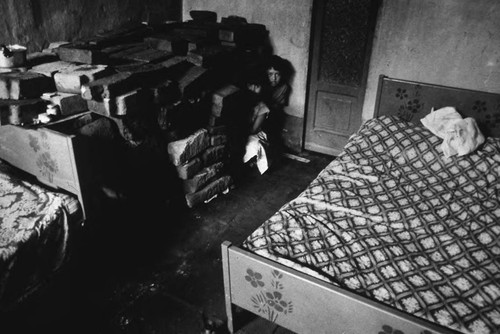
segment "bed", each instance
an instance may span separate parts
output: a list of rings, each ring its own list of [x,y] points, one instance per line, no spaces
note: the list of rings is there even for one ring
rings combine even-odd
[[[96,137],[95,132],[88,135],[82,131],[103,117],[90,112],[85,112],[42,126],[34,127],[11,125],[0,126],[0,311],[7,313],[47,284],[69,259],[82,232],[84,224],[95,215],[96,207],[91,205],[99,198],[95,190],[95,175],[89,163],[90,139]]]
[[[83,218],[82,209],[77,197],[69,194],[48,189],[23,172],[4,162],[0,161],[0,307],[0,311],[7,311],[12,309],[20,302],[24,300],[40,287],[57,272],[68,259],[69,249],[73,241],[74,234],[80,229]]]
[[[299,196],[285,205],[237,246],[227,241],[221,245],[228,326],[231,333],[239,326],[236,309],[247,310],[298,333],[496,333],[500,332],[500,165],[500,95],[389,78],[382,76],[379,83],[375,118],[365,122],[358,132],[351,137],[341,154],[329,164]],[[419,120],[431,110],[454,105],[462,115],[475,117],[487,140],[477,151],[466,156],[444,159],[439,147],[442,141],[420,125]]]

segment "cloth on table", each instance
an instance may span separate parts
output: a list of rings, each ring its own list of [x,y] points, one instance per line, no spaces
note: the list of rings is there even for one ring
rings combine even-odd
[[[432,108],[430,113],[421,120],[422,124],[435,135],[443,139],[441,146],[444,156],[448,158],[454,155],[462,156],[470,153],[476,150],[478,146],[484,143],[485,139],[478,127],[476,121],[470,117],[463,119],[454,107],[446,107],[436,110]]]

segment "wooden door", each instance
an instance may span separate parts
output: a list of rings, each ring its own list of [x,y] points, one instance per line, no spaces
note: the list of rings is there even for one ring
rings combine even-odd
[[[372,41],[378,7],[378,0],[315,0],[313,8],[313,28],[308,96],[305,135],[305,149],[332,155],[337,155],[345,145],[349,136],[359,128],[360,124]]]

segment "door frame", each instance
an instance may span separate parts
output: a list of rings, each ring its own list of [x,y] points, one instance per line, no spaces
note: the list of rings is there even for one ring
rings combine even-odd
[[[314,108],[316,108],[316,103],[311,95],[317,92],[311,88],[313,75],[317,75],[319,70],[319,58],[320,46],[319,38],[321,35],[323,18],[318,14],[323,13],[327,0],[313,0],[311,16],[311,23],[308,64],[305,100],[306,98],[306,109],[304,113],[304,118],[302,138],[302,149],[335,156],[339,154],[341,150],[333,148],[328,151],[317,151],[306,147],[306,140],[308,120],[309,117],[314,117]],[[383,0],[372,0],[371,14],[368,24],[371,28],[368,33],[367,37],[369,41],[365,51],[366,54],[363,65],[363,74],[361,79],[362,85],[361,89],[365,90],[359,101],[362,109],[366,93],[366,87],[373,45],[373,41],[377,26],[377,20],[383,4]],[[359,124],[361,125],[362,110],[361,109]],[[339,86],[339,92],[342,93],[342,87]]]

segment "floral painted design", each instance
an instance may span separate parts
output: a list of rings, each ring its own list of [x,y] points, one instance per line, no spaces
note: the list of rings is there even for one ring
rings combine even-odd
[[[261,274],[257,272],[253,272],[251,269],[247,269],[247,274],[245,277],[246,280],[255,288],[264,286],[264,284],[262,281],[262,276]]]
[[[476,100],[473,105],[472,108],[473,111],[488,128],[495,128],[500,125],[500,103],[496,105],[496,109],[493,105],[492,108],[488,108],[486,101]]]
[[[249,268],[246,272],[245,279],[253,288],[259,288],[259,291],[250,298],[256,311],[265,315],[269,321],[275,322],[281,314],[286,315],[293,312],[293,303],[290,301],[286,301],[282,292],[285,288],[280,280],[284,276],[278,271],[274,269],[271,273],[270,290],[265,288],[266,285],[263,281],[263,274],[256,272]]]
[[[43,131],[40,133],[41,137],[41,146],[47,150],[50,150],[49,138],[47,134],[47,132]]]
[[[41,148],[39,143],[38,138],[32,135],[28,135],[29,142],[29,146],[35,151],[33,152],[38,152]]]
[[[293,267],[310,275],[312,269],[319,274],[317,277],[329,279],[355,292],[384,303],[402,311],[462,333],[482,333],[482,328],[488,328],[490,333],[498,333],[500,313],[490,301],[499,299],[500,245],[498,245],[500,213],[496,193],[498,161],[490,158],[498,156],[499,140],[491,139],[485,142],[480,152],[467,155],[457,160],[443,162],[438,149],[439,138],[423,134],[420,126],[401,121],[398,117],[381,116],[365,122],[361,129],[351,138],[341,156],[326,168],[301,195],[286,205],[246,239],[244,246],[251,251],[274,260],[293,261]],[[386,320],[395,330],[419,334],[423,329],[411,329],[405,324]],[[402,100],[398,99],[394,95],[397,87],[391,88],[391,102],[387,106],[400,105]],[[392,212],[401,212],[401,221],[390,221],[388,218]],[[286,293],[276,290],[284,295],[280,299],[298,303],[298,297],[286,298]],[[399,84],[398,87],[407,88],[408,99],[413,98],[414,89]],[[286,285],[289,297],[293,297],[287,279],[279,280]],[[348,201],[357,200],[355,212]],[[377,333],[383,323],[377,324],[372,333]],[[265,272],[263,281],[271,293]],[[253,294],[260,289],[247,287]],[[269,307],[261,296],[263,307]],[[422,98],[427,94],[422,85]],[[488,113],[495,109],[488,104]],[[278,321],[288,318],[281,315]],[[385,170],[391,161],[390,170]]]
[[[486,101],[484,101],[476,100],[473,105],[472,108],[472,110],[476,113],[481,113],[486,111],[487,109],[486,105]]]
[[[497,124],[500,124],[500,105],[499,107],[499,111],[493,114],[486,114],[485,119],[485,123],[490,127],[495,128]]]
[[[398,88],[397,87],[397,91],[395,95],[395,96],[401,100],[408,98],[407,90],[406,89]]]
[[[421,92],[420,94],[421,85],[416,85],[414,93],[412,97],[407,90],[403,88],[397,88],[395,95],[397,99],[401,100],[401,103],[398,109],[398,116],[402,119],[406,121],[411,121],[413,115],[421,111],[424,105],[421,101]]]
[[[43,175],[48,178],[49,182],[53,182],[53,175],[59,171],[59,169],[55,160],[53,160],[49,152],[43,152],[37,159],[36,164],[40,171],[42,175]]]

